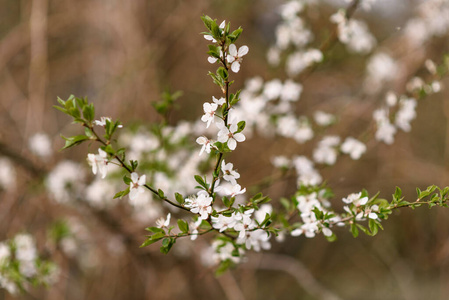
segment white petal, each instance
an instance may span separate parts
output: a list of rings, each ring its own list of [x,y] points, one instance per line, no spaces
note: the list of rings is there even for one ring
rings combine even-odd
[[[145,185],[146,181],[146,175],[143,175],[139,178],[138,185]]]
[[[132,172],[134,173],[131,173],[131,178],[132,182],[136,183],[138,180],[138,174],[136,172]]]
[[[106,158],[107,157],[107,153],[101,149],[99,148],[98,150],[99,154],[102,158]]]
[[[322,229],[322,233],[327,237],[328,237],[332,236],[332,232],[329,228],[325,227]]]
[[[138,190],[133,188],[130,190],[129,197],[132,201],[133,200],[136,198],[138,191]]]
[[[197,138],[196,141],[197,143],[201,145],[206,144],[207,140],[207,138],[203,136],[201,136]]]
[[[212,64],[214,64],[218,59],[214,57],[210,56],[208,58],[208,62]]]
[[[369,213],[368,217],[371,219],[377,219],[378,217],[376,213],[372,212],[370,213]]]
[[[246,137],[245,138],[244,134],[240,133],[237,133],[233,135],[233,137],[236,141],[241,142],[245,141]]]
[[[235,44],[231,44],[229,47],[229,53],[230,55],[235,57],[235,56],[239,55],[238,54]]]
[[[359,204],[361,205],[365,205],[368,201],[368,197],[364,197],[360,199]]]
[[[237,143],[235,139],[231,138],[227,141],[229,142],[227,143],[230,150],[235,150]]]
[[[241,57],[245,55],[249,52],[249,48],[245,45],[245,46],[240,47],[238,51],[238,56]]]
[[[240,69],[240,63],[238,61],[234,61],[231,66],[231,70],[235,73],[238,73]]]
[[[220,29],[224,29],[226,24],[226,23],[225,19],[219,26]]]

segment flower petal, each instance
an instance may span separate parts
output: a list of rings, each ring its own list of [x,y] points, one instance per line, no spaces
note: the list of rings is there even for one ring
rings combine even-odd
[[[240,69],[240,63],[238,61],[234,61],[231,66],[231,70],[235,73],[238,73]]]
[[[238,51],[238,56],[241,57],[245,55],[249,52],[249,48],[245,45],[245,46],[240,47]]]
[[[235,139],[234,138],[230,138],[227,143],[228,146],[230,150],[235,150],[237,143]]]
[[[235,45],[236,44],[231,44],[229,47],[229,54],[234,57],[238,55],[237,49]]]

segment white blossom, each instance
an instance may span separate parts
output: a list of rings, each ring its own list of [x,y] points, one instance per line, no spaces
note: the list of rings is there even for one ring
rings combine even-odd
[[[145,189],[144,186],[146,182],[146,175],[139,176],[136,172],[132,172],[131,175],[130,189],[129,196],[130,199],[133,200],[140,194],[144,193]]]
[[[213,198],[209,196],[209,194],[205,191],[199,191],[196,197],[193,197],[185,199],[185,207],[189,208],[192,213],[194,213],[199,214],[201,219],[207,219],[212,212],[212,208],[211,206]]]
[[[51,141],[46,133],[35,133],[29,140],[29,146],[31,151],[38,156],[44,158],[48,158],[53,153],[52,148]]]
[[[218,217],[212,217],[212,219],[213,225],[212,223],[213,228],[218,229],[220,233],[228,229],[232,229],[237,224],[237,220],[235,218],[235,214],[232,214],[232,215],[228,217],[223,215],[218,215]]]
[[[11,190],[15,188],[16,184],[16,172],[14,166],[9,159],[0,157],[0,188],[8,190]]]
[[[337,136],[326,136],[319,142],[318,147],[314,150],[313,155],[313,157],[316,162],[331,165],[333,165],[336,161],[338,153],[336,147],[340,142],[340,138]]]
[[[415,109],[417,105],[417,101],[415,99],[411,98],[404,98],[400,100],[399,105],[399,110],[396,115],[395,122],[396,126],[402,130],[407,132],[411,130],[410,122],[416,117],[416,113]]]
[[[335,116],[331,114],[321,111],[316,111],[314,114],[314,119],[317,124],[321,126],[328,126],[332,124],[335,120]]]
[[[290,79],[287,79],[284,84],[281,92],[280,99],[283,101],[296,101],[299,99],[303,89],[303,87],[301,84],[297,83]]]
[[[160,218],[156,220],[156,226],[159,228],[167,228],[169,226],[171,217],[171,213],[168,213],[166,219],[162,218]]]
[[[218,135],[217,136],[217,140],[222,143],[228,142],[227,143],[227,144],[230,150],[235,150],[236,146],[237,146],[237,142],[241,142],[245,141],[246,138],[242,132],[237,133],[238,129],[237,123],[233,121],[228,128],[222,120],[219,121],[221,122],[216,122],[216,124],[219,129]]]
[[[231,44],[229,47],[229,55],[227,56],[227,60],[231,65],[231,70],[236,73],[238,73],[240,69],[240,64],[242,61],[242,57],[248,53],[249,52],[249,48],[247,46],[243,46],[238,49],[238,52],[235,44]]]
[[[100,120],[94,120],[93,122],[95,125],[105,127],[107,123],[107,121],[112,122],[111,119],[112,118],[106,117],[101,117]],[[123,125],[119,125],[116,127],[121,128],[123,127]]]
[[[232,163],[228,163],[226,164],[224,160],[222,162],[221,169],[224,175],[223,174],[223,179],[230,182],[234,185],[236,184],[236,179],[238,179],[240,178],[240,174],[234,170],[233,169],[233,165]]]
[[[356,139],[348,136],[341,146],[341,151],[346,154],[349,154],[352,159],[354,160],[358,160],[361,156],[362,154],[366,152],[366,145]]]
[[[107,165],[108,161],[106,152],[99,148],[98,150],[99,154],[93,154],[89,153],[87,159],[92,168],[92,170],[93,174],[97,174],[97,170],[100,173],[102,178],[105,178],[107,174]]]
[[[346,198],[342,198],[342,201],[347,204],[352,204],[356,206],[360,206],[365,205],[368,201],[368,197],[361,197],[361,192],[357,193],[353,193],[349,195]]]
[[[271,244],[269,241],[270,237],[269,233],[264,230],[260,229],[255,229],[257,230],[247,232],[246,234],[246,238],[242,239],[243,238],[237,240],[237,243],[242,243],[243,241],[244,240],[245,245],[248,250],[252,249],[258,253],[261,249],[268,250],[271,248]]]
[[[321,51],[317,49],[307,49],[307,50],[295,52],[288,57],[286,64],[286,68],[287,73],[291,76],[295,76],[299,74],[304,70],[310,66],[317,62],[321,62],[323,58],[323,55]]]
[[[263,91],[263,95],[268,99],[266,100],[272,100],[276,99],[281,95],[283,86],[281,81],[278,79],[274,79],[265,83]]]
[[[199,154],[200,155],[205,151],[206,153],[210,153],[211,151],[211,141],[205,137],[203,136],[196,138],[196,142],[200,145],[202,145],[202,147]]]

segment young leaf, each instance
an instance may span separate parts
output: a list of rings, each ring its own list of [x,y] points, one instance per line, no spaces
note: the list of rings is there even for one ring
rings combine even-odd
[[[188,233],[189,229],[189,225],[188,224],[185,220],[181,219],[178,219],[177,221],[179,229],[184,233]]]

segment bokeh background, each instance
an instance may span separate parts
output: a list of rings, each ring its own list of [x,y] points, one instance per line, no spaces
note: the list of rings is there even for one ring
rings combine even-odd
[[[85,162],[85,150],[56,151],[64,145],[60,135],[76,134],[78,128],[70,124],[69,118],[52,108],[58,96],[65,100],[71,93],[95,102],[97,114],[118,118],[125,124],[134,122],[149,123],[161,121],[151,104],[166,90],[182,90],[184,95],[178,101],[179,108],[170,115],[169,123],[173,125],[181,120],[194,121],[202,115],[202,104],[218,91],[206,74],[212,68],[206,59],[207,43],[200,34],[204,30],[200,17],[203,13],[245,29],[238,43],[249,45],[250,51],[235,79],[235,88],[241,88],[246,78],[258,75],[266,79],[286,77],[282,69],[268,67],[265,53],[275,39],[275,26],[281,20],[276,10],[282,1],[138,0],[129,1],[89,0],[0,0],[0,152],[0,156],[13,162],[17,176],[15,189],[0,189],[0,241],[22,231],[35,234],[40,251],[55,260],[61,267],[60,281],[48,288],[31,289],[29,294],[14,297],[0,289],[0,299],[302,299],[446,299],[449,294],[449,211],[439,208],[396,211],[384,225],[385,230],[375,237],[361,236],[355,240],[345,229],[336,230],[339,240],[330,244],[321,236],[312,239],[288,237],[284,243],[274,243],[271,251],[248,255],[248,261],[217,279],[211,269],[202,266],[199,248],[208,242],[206,238],[194,242],[180,241],[179,249],[165,256],[155,247],[138,249],[144,234],[143,227],[119,210],[97,211],[84,204],[66,207],[51,200],[45,190],[45,175],[62,159]],[[372,194],[379,192],[388,199],[398,185],[410,201],[416,196],[415,188],[435,184],[446,187],[449,181],[449,89],[440,92],[419,102],[418,113],[410,133],[399,133],[393,146],[370,141],[367,153],[359,162],[344,158],[331,168],[323,168],[321,172],[335,193],[334,206],[341,209],[341,197],[365,188]],[[329,52],[329,59],[303,82],[304,92],[296,110],[302,114],[312,114],[317,108],[338,114],[340,122],[333,132],[357,136],[369,128],[373,110],[383,102],[382,96],[363,94],[363,85],[367,56],[350,54],[338,42]],[[381,47],[387,48],[407,67],[390,86],[400,93],[404,91],[407,80],[422,73],[423,62],[428,56],[438,62],[449,49],[447,34],[410,50],[397,37],[408,18],[416,13],[419,1],[404,0],[393,3],[381,0],[370,12],[356,12],[355,17],[365,19]],[[273,172],[269,157],[276,155],[311,154],[312,145],[300,145],[282,138],[268,139],[255,135],[252,139],[240,145],[231,158],[241,173],[241,185],[250,187]],[[62,218],[77,218],[89,229],[96,254],[80,262],[49,246],[47,233],[50,225]],[[309,19],[322,34],[315,37],[318,46],[333,27],[327,19],[343,2],[321,2],[309,15]],[[50,136],[55,154],[45,161],[33,156],[28,146],[30,136],[42,131]],[[295,179],[286,178],[263,190],[273,199],[273,206],[279,206],[278,199],[295,192]],[[443,85],[449,86],[449,80],[443,79]]]

